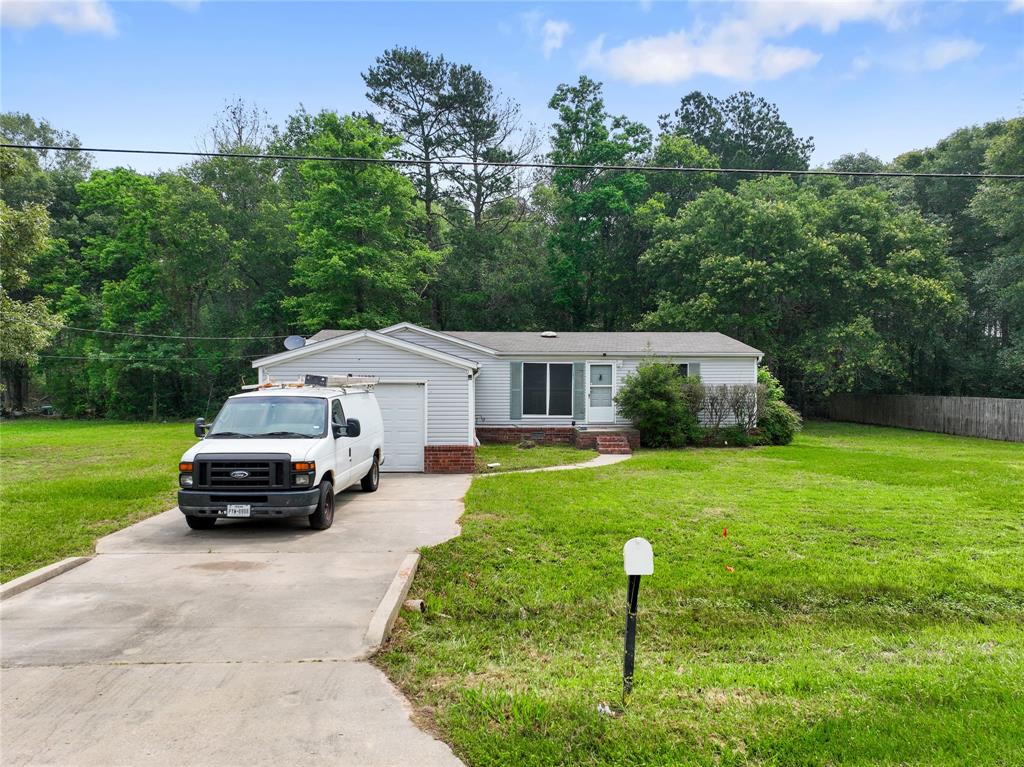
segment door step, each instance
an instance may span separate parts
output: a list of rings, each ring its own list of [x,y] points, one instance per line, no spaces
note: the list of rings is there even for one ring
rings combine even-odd
[[[631,454],[632,452],[628,438],[620,434],[599,434],[596,438],[596,446],[598,454]]]

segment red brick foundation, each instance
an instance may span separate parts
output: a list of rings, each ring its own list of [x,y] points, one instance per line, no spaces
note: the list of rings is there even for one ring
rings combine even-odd
[[[620,434],[628,439],[631,449],[638,450],[640,446],[640,434],[634,429],[617,429],[611,430],[595,427],[589,430],[583,430],[576,427],[532,426],[504,426],[484,427],[478,426],[475,430],[480,443],[516,444],[524,440],[530,440],[538,444],[553,445],[564,445],[593,450],[597,448],[597,438],[599,434],[606,433]]]
[[[469,445],[449,444],[451,445],[424,445],[424,471],[428,473],[472,473],[475,469],[475,446]]]
[[[516,444],[525,440],[530,440],[539,444],[554,445],[574,445],[576,429],[572,427],[519,427],[515,426],[501,427],[478,427],[476,429],[477,438],[483,443]]]

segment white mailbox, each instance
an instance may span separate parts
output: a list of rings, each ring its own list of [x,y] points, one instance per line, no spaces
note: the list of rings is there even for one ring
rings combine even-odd
[[[623,551],[625,574],[630,575],[652,575],[654,571],[653,552],[651,545],[646,539],[638,537],[626,542]]]

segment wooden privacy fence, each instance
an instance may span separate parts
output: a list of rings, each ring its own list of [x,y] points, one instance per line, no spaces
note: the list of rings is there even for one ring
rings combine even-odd
[[[1024,442],[1024,399],[907,395],[834,395],[829,402],[829,415],[831,419],[1009,441]]]

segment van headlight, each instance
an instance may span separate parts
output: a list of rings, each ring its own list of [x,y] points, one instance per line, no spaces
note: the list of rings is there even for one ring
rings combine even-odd
[[[292,485],[298,487],[306,487],[311,486],[316,474],[316,466],[314,461],[302,461],[300,462],[293,462],[291,467],[292,471]]]
[[[183,488],[191,488],[193,485],[193,477],[192,473],[180,473],[179,476],[179,485]]]

